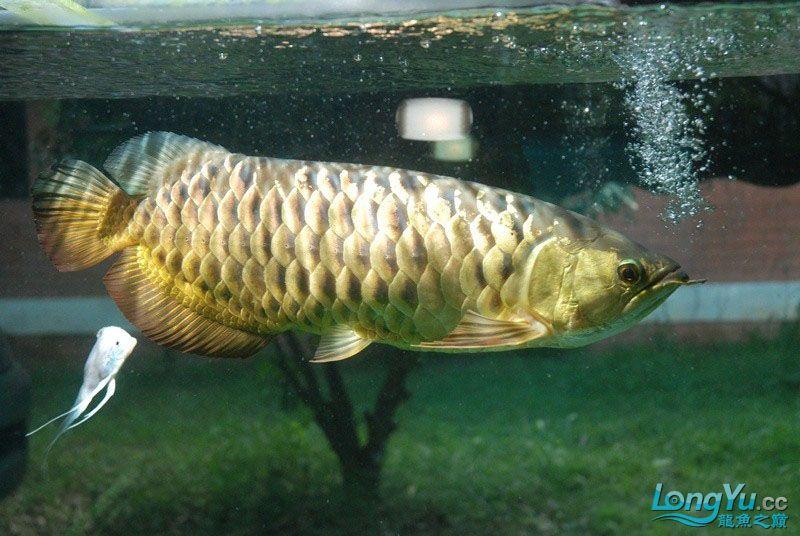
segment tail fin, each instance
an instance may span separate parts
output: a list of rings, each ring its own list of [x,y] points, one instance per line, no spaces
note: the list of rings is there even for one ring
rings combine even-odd
[[[67,159],[38,177],[32,188],[33,208],[39,242],[59,271],[76,271],[95,265],[115,252],[132,244],[125,230],[137,203],[128,196],[106,176],[92,166],[82,161]]]

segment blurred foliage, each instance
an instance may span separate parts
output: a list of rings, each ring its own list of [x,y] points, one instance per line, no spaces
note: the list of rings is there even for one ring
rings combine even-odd
[[[624,211],[626,213],[632,213],[638,210],[639,206],[630,187],[621,185],[615,182],[609,182],[595,191],[588,189],[563,199],[560,204],[566,208],[592,217],[596,217],[603,213]]]
[[[752,492],[800,497],[800,470],[795,460],[800,444],[800,397],[796,388],[785,383],[779,364],[784,362],[798,368],[798,342],[756,338],[737,344],[688,345],[666,331],[657,344],[568,351],[530,351],[472,356],[426,354],[410,379],[411,400],[399,412],[400,427],[388,446],[382,504],[369,514],[382,532],[437,534],[489,533],[600,534],[650,532],[669,535],[675,526],[654,522],[649,507],[656,482],[681,490],[717,490],[725,481],[745,482]],[[278,384],[257,374],[267,356],[245,361],[212,361],[182,356],[171,366],[141,354],[120,379],[119,393],[100,418],[67,435],[51,454],[47,476],[38,469],[48,437],[33,438],[31,470],[19,491],[0,505],[0,534],[354,533],[360,524],[342,513],[338,464],[306,408],[284,409],[277,395]],[[80,363],[44,362],[39,355],[28,355],[34,386],[34,422],[49,416],[70,401],[80,377]],[[357,408],[366,408],[383,372],[380,359],[354,359],[342,362],[342,370]]]

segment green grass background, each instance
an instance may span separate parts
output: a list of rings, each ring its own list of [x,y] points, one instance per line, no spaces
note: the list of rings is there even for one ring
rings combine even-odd
[[[787,535],[800,531],[800,391],[797,384],[800,361],[797,338],[783,337],[776,340],[751,339],[743,343],[700,346],[660,340],[644,345],[462,356],[427,354],[410,378],[411,399],[398,413],[399,427],[389,444],[382,488],[383,502],[370,516],[375,532],[467,534],[482,533],[601,534],[676,533],[675,524],[654,520],[650,505],[655,484],[661,480],[669,490],[719,492],[724,482],[746,482],[746,491],[789,498]],[[64,436],[51,452],[45,473],[41,468],[43,453],[55,429],[32,438],[29,472],[20,490],[0,503],[0,534],[349,533],[361,526],[347,516],[340,499],[338,464],[309,413],[286,389],[265,355],[244,361],[208,360],[160,353],[151,349],[135,353],[118,379],[117,395],[94,419]],[[34,425],[70,407],[81,379],[82,355],[72,360],[24,360],[33,377]],[[382,378],[381,358],[352,359],[341,364],[351,392],[361,407],[369,402]]]

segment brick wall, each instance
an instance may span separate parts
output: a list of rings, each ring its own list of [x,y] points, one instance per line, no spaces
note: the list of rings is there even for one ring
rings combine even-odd
[[[0,242],[0,298],[15,297],[31,297],[105,295],[105,290],[101,280],[108,264],[80,272],[60,273],[55,269],[38,244],[29,201],[22,199],[2,199],[0,203],[0,212],[3,230]]]
[[[775,188],[756,186],[748,183],[717,178],[702,184],[703,197],[711,204],[711,210],[702,212],[697,218],[672,225],[665,224],[659,216],[664,213],[666,200],[637,188],[634,193],[640,209],[631,215],[619,213],[602,218],[605,223],[652,250],[669,255],[681,264],[691,276],[720,282],[747,281],[789,281],[800,280],[800,183],[790,187]]]

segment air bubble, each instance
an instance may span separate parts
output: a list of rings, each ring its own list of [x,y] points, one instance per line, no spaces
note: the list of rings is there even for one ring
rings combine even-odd
[[[708,90],[696,82],[690,90],[681,90],[669,77],[684,68],[703,82],[707,79],[704,70],[697,65],[697,57],[685,57],[685,51],[694,49],[684,46],[677,48],[671,39],[658,40],[648,36],[639,36],[640,39],[631,38],[628,45],[616,59],[625,74],[625,104],[632,119],[628,149],[632,163],[638,171],[640,182],[653,192],[671,195],[675,198],[668,206],[663,217],[673,222],[696,214],[705,205],[699,189],[699,174],[711,168],[704,142],[705,124],[704,118],[693,114],[702,113],[707,106],[705,102]]]

